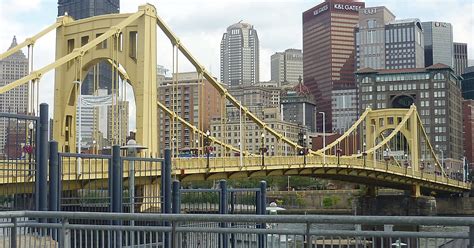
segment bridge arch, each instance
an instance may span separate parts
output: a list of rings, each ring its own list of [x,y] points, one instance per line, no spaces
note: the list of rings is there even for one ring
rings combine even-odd
[[[57,68],[55,75],[54,124],[53,137],[58,141],[61,150],[67,152],[76,152],[76,109],[78,92],[76,91],[74,81],[82,82],[89,68],[100,61],[105,60],[122,66],[126,71],[128,78],[128,83],[132,86],[136,104],[137,143],[146,146],[151,154],[158,154],[159,146],[157,128],[158,124],[156,104],[157,98],[156,65],[156,46],[157,22],[156,9],[150,5],[144,5],[139,8],[138,17],[127,25],[121,27],[122,23],[137,14],[120,14],[99,16],[75,21],[71,18],[66,18],[63,26],[57,28],[56,37],[56,59],[59,59],[77,49],[83,48],[93,40],[102,35],[109,35],[106,39],[83,53],[77,58]],[[115,74],[122,76],[121,72]]]

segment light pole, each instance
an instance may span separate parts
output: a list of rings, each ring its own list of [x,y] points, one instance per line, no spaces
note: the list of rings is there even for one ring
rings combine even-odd
[[[196,142],[196,147],[195,145],[196,149],[196,155],[195,153],[196,157],[199,157],[199,139],[196,139],[195,144]]]
[[[303,153],[304,161],[304,165],[306,165],[306,148],[307,150],[306,143],[306,139],[307,137],[305,133],[303,136]]]
[[[240,142],[238,143],[239,149],[239,154],[240,166],[242,169],[243,165],[243,160],[242,147],[242,143]]]
[[[390,159],[389,152],[389,148],[386,148],[384,156],[384,159],[386,163],[386,172],[388,169],[388,162]]]
[[[31,170],[32,164],[31,164],[33,152],[33,146],[32,142],[33,130],[34,126],[33,122],[31,122],[28,124],[29,134],[29,147],[27,151],[28,155],[29,163],[29,173],[31,173]]]
[[[290,191],[290,176],[287,176],[287,191]]]
[[[441,155],[441,163],[443,169],[445,165],[444,164],[444,153],[442,149],[437,145],[436,144],[436,149],[437,147],[438,151],[440,151]]]
[[[405,174],[407,174],[408,164],[408,154],[406,153],[404,154],[405,160]]]
[[[265,164],[264,162],[265,152],[266,148],[265,150],[265,135],[263,132],[261,135],[261,140],[262,148],[261,146],[262,158],[262,166],[261,164],[262,168],[263,168]]]
[[[325,112],[319,112],[322,116],[322,121],[323,137],[323,149],[325,149],[326,145],[325,128]],[[323,158],[323,164],[326,164],[326,153],[324,150]]]
[[[374,124],[370,125],[373,127],[373,149],[374,147],[373,155],[373,159],[374,169],[376,166],[376,148],[375,150],[376,144],[376,125]]]
[[[366,144],[364,141],[363,146],[363,154],[362,152],[364,163],[364,167],[366,167],[366,155],[367,157],[366,148]]]
[[[207,169],[209,169],[210,159],[210,140],[209,135],[210,137],[210,131],[208,130],[206,131],[205,146],[205,150],[207,158]]]

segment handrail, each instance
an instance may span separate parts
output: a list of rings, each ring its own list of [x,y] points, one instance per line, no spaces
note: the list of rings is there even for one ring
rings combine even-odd
[[[399,225],[433,225],[456,226],[474,226],[474,217],[454,217],[420,216],[363,216],[341,215],[233,215],[211,214],[201,215],[203,214],[154,214],[142,213],[138,214],[124,213],[92,212],[36,211],[9,211],[5,212],[0,212],[0,219],[20,217],[41,218],[85,219],[106,220],[127,220],[150,221],[197,222],[229,222],[242,223],[247,222],[270,223],[291,223],[340,224],[350,224]]]

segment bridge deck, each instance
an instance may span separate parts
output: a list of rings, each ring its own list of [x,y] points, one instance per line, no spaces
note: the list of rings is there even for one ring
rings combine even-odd
[[[318,156],[309,156],[305,158],[301,156],[275,156],[271,157],[265,157],[263,165],[261,157],[244,157],[241,166],[239,157],[215,158],[209,158],[209,166],[206,158],[178,158],[173,160],[172,173],[183,181],[229,178],[240,178],[270,176],[293,175],[312,176],[399,189],[409,189],[414,185],[419,185],[422,189],[435,191],[452,192],[459,192],[470,190],[470,184],[442,176],[415,170],[415,168],[403,168],[383,162],[343,157],[337,158],[333,156],[327,156],[325,164],[323,158]],[[79,174],[77,158],[69,158],[61,162],[63,188],[72,189],[81,189],[86,184],[108,179],[108,160],[82,160]],[[0,195],[31,192],[34,185],[34,175],[31,171],[29,163],[20,163],[10,164],[3,162],[0,165]],[[134,163],[136,184],[142,185],[154,183],[161,175],[161,163]],[[129,178],[130,161],[124,160],[123,165],[124,178]]]

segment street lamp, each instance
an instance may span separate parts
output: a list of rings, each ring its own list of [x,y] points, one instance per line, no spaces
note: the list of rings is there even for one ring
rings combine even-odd
[[[27,150],[29,162],[29,173],[31,173],[31,170],[32,164],[31,164],[33,152],[33,145],[32,141],[33,131],[34,126],[33,122],[31,122],[28,124],[29,134],[29,146]]]
[[[337,160],[337,164],[340,165],[340,157],[342,153],[342,148],[341,150],[340,145],[339,143],[337,150],[336,149]]]
[[[390,159],[389,152],[389,148],[386,148],[384,156],[384,159],[386,163],[386,172],[388,169],[388,162]]]
[[[307,153],[306,148],[307,150],[306,143],[306,139],[307,137],[305,133],[303,136],[303,153],[304,161],[304,165],[306,165],[306,151]]]
[[[207,158],[207,169],[209,169],[210,159],[210,149],[211,151],[210,144],[210,140],[209,135],[210,137],[210,131],[208,130],[206,131],[205,144],[205,150]]]
[[[290,191],[290,177],[292,176],[287,176],[287,191]]]
[[[375,169],[376,165],[376,148],[375,150],[376,142],[376,125],[374,124],[370,125],[373,127],[373,148],[374,146],[373,156],[374,162],[373,160],[374,166]]]
[[[323,136],[323,150],[326,146],[326,142],[325,131],[325,112],[320,112],[318,113],[322,114],[322,118],[323,122],[322,120]],[[324,150],[323,159],[323,164],[326,164],[326,153]]]
[[[443,150],[438,146],[440,145],[436,145],[436,150],[437,148],[439,152],[440,150],[441,156],[441,162],[443,169],[445,165],[444,164],[444,154]]]
[[[363,146],[363,152],[362,154],[364,162],[364,168],[366,165],[366,158],[367,154],[366,149],[366,144],[364,141]]]
[[[196,157],[199,157],[199,141],[197,138],[195,142],[196,144],[195,148],[196,146],[196,155],[195,153]]]
[[[263,132],[261,135],[261,140],[262,148],[261,146],[262,158],[262,167],[264,167],[265,163],[264,164],[264,159],[266,150],[265,145],[265,135]]]
[[[408,154],[406,153],[404,154],[405,160],[405,174],[407,174],[408,164]]]

